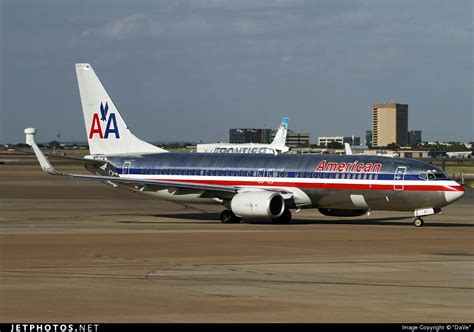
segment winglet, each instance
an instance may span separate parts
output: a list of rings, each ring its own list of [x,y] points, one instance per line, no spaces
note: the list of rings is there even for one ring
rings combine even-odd
[[[24,132],[26,136],[26,144],[30,145],[33,149],[36,156],[40,164],[43,171],[49,174],[56,175],[62,174],[58,172],[57,172],[49,162],[41,150],[36,143],[34,138],[36,133],[36,129],[34,128],[25,128]]]

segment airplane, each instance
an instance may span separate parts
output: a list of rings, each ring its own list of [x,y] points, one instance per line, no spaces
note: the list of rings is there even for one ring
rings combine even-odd
[[[448,152],[446,153],[449,158],[471,158],[473,154],[472,155],[472,151],[464,151],[460,152]]]
[[[353,153],[351,147],[349,143],[344,143],[345,150],[345,154],[348,155],[353,155]]]
[[[265,153],[276,154],[288,152],[289,148],[286,144],[287,131],[288,127],[288,117],[284,117],[282,121],[275,136],[273,140],[270,144],[254,143],[233,144],[225,143],[217,143],[201,144],[197,144],[196,152],[219,153]]]
[[[379,156],[395,157],[399,157],[399,154],[394,152],[378,151],[377,151],[376,155]],[[344,143],[345,153],[347,155],[352,155],[354,154],[351,147],[349,143]],[[356,155],[364,155],[363,153],[359,153]]]
[[[55,170],[34,141],[35,128],[25,128],[26,141],[33,149],[44,172],[53,175],[69,176],[75,179],[95,180],[116,187],[124,187],[134,191],[175,202],[203,204],[218,204],[225,207],[220,216],[222,223],[238,223],[243,218],[267,218],[276,223],[289,223],[292,218],[291,210],[317,209],[325,216],[350,217],[361,216],[375,210],[402,211],[413,211],[413,223],[417,228],[424,225],[423,217],[439,213],[443,207],[461,198],[464,194],[464,188],[438,168],[427,163],[406,158],[396,158],[375,156],[302,154],[242,154],[172,153],[140,140],[130,130],[89,64],[75,64],[90,153],[82,160],[85,167],[93,175],[63,173]]]

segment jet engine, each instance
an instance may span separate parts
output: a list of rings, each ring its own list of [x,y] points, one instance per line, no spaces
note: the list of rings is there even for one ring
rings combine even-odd
[[[281,216],[285,209],[285,202],[283,198],[279,193],[263,191],[256,191],[254,192],[247,192],[239,193],[232,198],[230,206],[235,215],[242,217],[267,218],[276,218]]]
[[[360,209],[343,209],[323,208],[318,208],[319,212],[324,215],[328,216],[343,217],[352,217],[361,216],[367,213],[368,210]]]

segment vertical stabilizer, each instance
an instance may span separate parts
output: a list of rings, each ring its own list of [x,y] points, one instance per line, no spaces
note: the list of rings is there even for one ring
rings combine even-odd
[[[285,146],[286,144],[287,133],[288,125],[288,121],[289,121],[288,117],[284,117],[282,121],[274,138],[271,144],[273,146]]]
[[[345,150],[345,154],[348,155],[353,155],[353,153],[349,143],[344,143]]]
[[[153,145],[138,139],[129,129],[112,101],[105,90],[90,64],[76,64],[76,70],[87,136],[91,155],[138,154],[159,153],[167,151]]]

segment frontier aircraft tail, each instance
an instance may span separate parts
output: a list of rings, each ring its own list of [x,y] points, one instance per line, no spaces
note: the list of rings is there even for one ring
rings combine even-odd
[[[271,144],[273,146],[285,146],[286,144],[287,133],[288,127],[289,118],[285,117],[282,121],[274,138]]]

